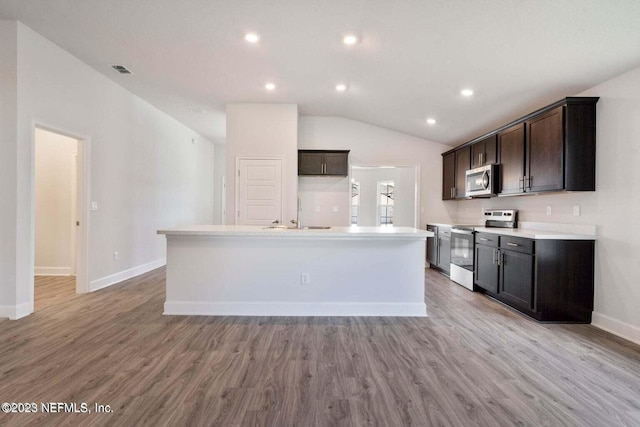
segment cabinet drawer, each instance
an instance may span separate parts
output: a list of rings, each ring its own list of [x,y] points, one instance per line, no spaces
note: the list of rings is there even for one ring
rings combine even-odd
[[[525,238],[509,236],[500,236],[500,248],[528,254],[534,254],[534,240]]]
[[[476,235],[475,240],[476,244],[480,244],[493,247],[498,247],[499,236],[497,234],[487,233],[478,232]]]

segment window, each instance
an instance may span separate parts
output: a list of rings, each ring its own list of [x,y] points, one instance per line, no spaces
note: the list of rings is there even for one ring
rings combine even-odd
[[[360,183],[352,180],[351,187],[351,225],[358,225],[358,213],[360,202]]]
[[[378,181],[378,225],[383,226],[393,226],[394,189],[394,181]]]

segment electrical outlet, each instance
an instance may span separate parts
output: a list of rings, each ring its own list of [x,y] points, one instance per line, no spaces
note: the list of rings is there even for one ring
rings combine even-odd
[[[580,205],[574,205],[573,208],[573,215],[576,216],[580,216],[581,214],[581,210]]]
[[[547,205],[546,208],[546,215],[551,215],[552,213],[552,207],[551,205]]]
[[[339,211],[339,206],[333,206],[332,211],[334,213],[338,213]]]
[[[98,203],[94,201],[92,202],[91,203],[91,210],[93,211],[97,211],[98,209]]]
[[[316,206],[315,208],[315,212],[319,212],[321,211],[321,207],[320,206]]]
[[[117,261],[119,256],[118,252],[116,251],[114,251],[113,254],[113,261]]]
[[[301,276],[301,284],[309,284],[310,282],[310,277],[309,273],[302,273]]]

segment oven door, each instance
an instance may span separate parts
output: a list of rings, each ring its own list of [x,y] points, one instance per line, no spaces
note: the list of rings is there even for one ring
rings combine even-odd
[[[474,265],[474,232],[470,230],[452,228],[451,233],[451,263],[467,270],[473,271]]]

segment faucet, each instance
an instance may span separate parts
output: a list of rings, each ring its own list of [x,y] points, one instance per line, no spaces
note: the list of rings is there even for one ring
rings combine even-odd
[[[301,200],[299,196],[297,198],[297,212],[295,221],[293,218],[291,221],[292,224],[295,224],[297,229],[301,229],[302,227],[300,220],[301,204]]]

